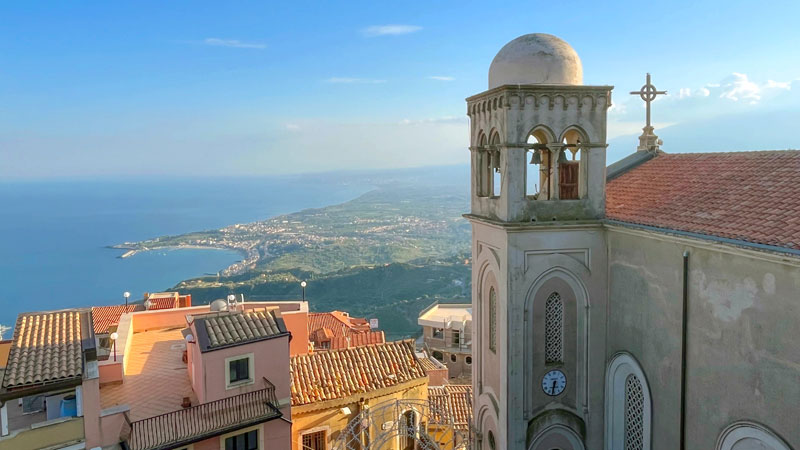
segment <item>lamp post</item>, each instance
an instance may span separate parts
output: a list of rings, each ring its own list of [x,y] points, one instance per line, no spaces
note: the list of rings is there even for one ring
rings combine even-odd
[[[118,333],[117,332],[113,332],[112,334],[111,332],[110,339],[112,340],[114,360],[115,362],[117,361],[116,346],[116,341],[118,337]]]
[[[302,300],[305,301],[305,289],[307,285],[306,281],[302,281],[300,284],[302,289]]]
[[[128,305],[128,300],[131,294],[127,291],[126,290],[123,294],[123,295],[125,299],[125,310],[127,313]]]

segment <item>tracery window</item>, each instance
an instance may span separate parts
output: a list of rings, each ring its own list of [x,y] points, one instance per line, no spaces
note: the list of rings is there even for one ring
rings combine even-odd
[[[496,293],[494,287],[491,287],[489,294],[489,348],[492,352],[496,352],[496,325],[497,317],[496,308],[497,304]]]
[[[644,446],[644,421],[643,417],[644,409],[644,396],[642,384],[636,375],[630,374],[626,377],[625,386],[624,421],[625,433],[625,450],[642,450]]]
[[[563,360],[563,333],[564,311],[563,302],[560,295],[554,292],[547,298],[545,306],[545,364],[561,363]]]

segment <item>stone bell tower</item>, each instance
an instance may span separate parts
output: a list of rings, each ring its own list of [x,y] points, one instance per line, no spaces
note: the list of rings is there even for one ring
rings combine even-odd
[[[612,86],[582,86],[582,64],[576,52],[565,41],[548,34],[528,34],[511,41],[501,49],[490,66],[488,90],[467,99],[471,130],[471,213],[466,215],[472,224],[473,350],[474,417],[478,449],[569,449],[602,448],[606,281],[606,247],[601,220],[605,215],[606,119]]]

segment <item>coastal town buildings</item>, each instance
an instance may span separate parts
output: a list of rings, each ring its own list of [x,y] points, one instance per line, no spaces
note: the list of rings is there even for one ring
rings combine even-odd
[[[468,383],[471,375],[472,367],[472,304],[446,304],[437,302],[421,311],[418,318],[418,323],[422,328],[423,346],[427,353],[447,367],[449,378],[465,377]]]
[[[664,153],[650,123],[650,102],[661,93],[649,82],[637,93],[646,103],[647,119],[638,149],[630,156],[606,168],[607,124],[612,86],[584,86],[580,59],[570,45],[553,35],[533,34],[514,39],[501,49],[489,68],[489,89],[467,99],[471,141],[471,211],[466,216],[472,227],[472,310],[475,321],[473,378],[476,445],[479,449],[579,450],[586,449],[758,449],[787,450],[800,447],[798,321],[797,293],[800,288],[800,150],[681,154]]]

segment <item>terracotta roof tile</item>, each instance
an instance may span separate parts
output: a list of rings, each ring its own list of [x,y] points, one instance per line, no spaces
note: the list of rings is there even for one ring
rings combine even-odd
[[[286,332],[277,321],[275,308],[261,310],[253,310],[245,312],[234,312],[198,317],[194,320],[204,323],[208,338],[208,349],[240,344],[259,340]]]
[[[178,307],[178,299],[175,295],[175,297],[155,297],[149,298],[150,304],[148,310],[155,310],[170,309]]]
[[[6,388],[12,388],[82,376],[82,358],[80,312],[72,310],[41,313],[22,314],[18,317],[2,386]]]
[[[92,317],[94,330],[96,334],[107,334],[110,328],[117,325],[120,317],[123,313],[127,313],[139,311],[144,311],[145,309],[143,304],[130,304],[126,306],[123,305],[92,307]]]
[[[335,336],[330,339],[330,349],[337,349],[360,346],[367,345],[380,344],[385,342],[385,336],[383,331],[377,330],[379,331],[373,331],[361,333],[351,333],[347,336]]]
[[[446,385],[442,386],[428,387],[428,398],[432,413],[432,422],[437,423],[448,422],[452,419],[455,428],[461,430],[467,430],[472,419],[473,403],[472,385]]]
[[[406,340],[387,343],[293,356],[290,362],[292,406],[298,406],[323,401],[344,398],[349,396],[368,392],[425,377],[425,373],[414,354],[414,341]]]
[[[715,236],[754,243],[800,250],[800,150],[745,152],[672,154],[661,154],[607,183],[607,218],[624,222]]]

